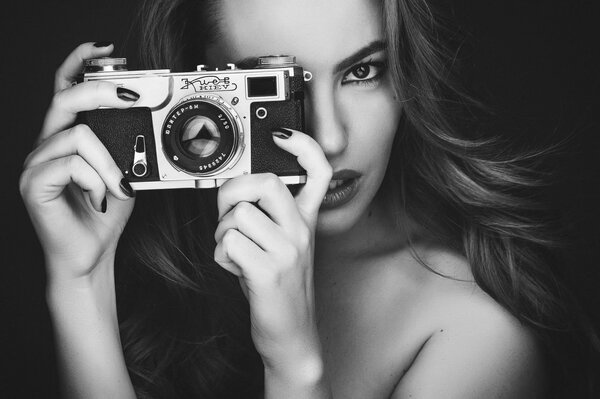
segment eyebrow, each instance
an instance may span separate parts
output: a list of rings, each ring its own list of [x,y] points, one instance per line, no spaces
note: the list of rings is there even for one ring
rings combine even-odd
[[[333,68],[335,73],[343,71],[352,66],[359,61],[364,58],[368,56],[383,50],[387,48],[386,42],[382,40],[375,40],[341,61]]]
[[[345,70],[364,58],[387,48],[387,43],[383,40],[375,40],[344,59],[335,65],[334,72],[337,73]],[[257,63],[258,57],[248,57],[236,61],[235,64],[244,69],[253,68]]]

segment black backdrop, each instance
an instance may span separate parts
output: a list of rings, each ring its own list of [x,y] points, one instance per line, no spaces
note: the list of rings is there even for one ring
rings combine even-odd
[[[600,14],[595,0],[567,0],[559,1],[507,0],[496,2],[473,0],[444,1],[452,12],[455,24],[466,33],[465,49],[459,58],[468,72],[466,85],[494,106],[499,116],[494,123],[518,139],[528,142],[557,140],[570,136],[569,151],[558,166],[563,178],[555,188],[552,200],[561,206],[578,239],[569,254],[573,281],[585,305],[598,323],[600,311],[600,274],[598,260],[600,253],[600,188],[600,169],[597,165],[600,153],[600,122],[598,93],[600,88],[599,61]],[[54,72],[65,56],[78,44],[85,41],[115,41],[118,55],[132,57],[136,38],[128,35],[137,1],[76,1],[46,2],[35,0],[31,2],[12,2],[12,7],[5,7],[1,15],[2,87],[0,146],[0,163],[3,179],[1,192],[0,307],[0,369],[0,398],[56,398],[56,382],[50,324],[44,302],[44,276],[41,252],[18,193],[18,179],[22,163],[41,125],[44,113],[51,97]]]

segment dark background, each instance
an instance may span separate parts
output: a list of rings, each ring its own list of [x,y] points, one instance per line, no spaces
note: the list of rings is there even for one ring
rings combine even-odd
[[[501,1],[462,0],[443,2],[452,11],[454,24],[467,36],[458,59],[468,73],[465,85],[494,107],[498,116],[493,124],[517,140],[546,143],[568,138],[567,151],[556,166],[562,172],[549,201],[560,205],[577,241],[569,248],[569,267],[577,293],[598,324],[600,320],[600,274],[598,260],[600,253],[600,168],[597,164],[600,157],[599,60],[600,15],[596,1],[569,0],[557,1],[505,0]],[[134,58],[136,37],[129,34],[137,1],[104,1],[14,2],[11,10],[5,8],[1,15],[2,95],[0,142],[0,166],[4,176],[1,191],[0,276],[0,369],[0,398],[51,398],[56,396],[56,382],[50,324],[44,301],[44,274],[40,248],[18,193],[18,180],[22,163],[39,131],[45,111],[51,98],[54,72],[68,53],[82,41],[115,41],[117,55]]]

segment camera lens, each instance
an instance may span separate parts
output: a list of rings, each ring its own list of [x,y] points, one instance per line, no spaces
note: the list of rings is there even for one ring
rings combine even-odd
[[[204,116],[194,116],[187,121],[182,128],[181,141],[182,148],[192,157],[207,157],[213,154],[217,149],[221,140],[219,129],[215,123],[210,119]]]
[[[242,140],[241,124],[237,115],[233,109],[219,97],[210,95],[196,95],[183,100],[170,111],[163,124],[162,137],[163,151],[169,162],[177,169],[186,173],[196,175],[213,175],[226,166],[236,162],[241,151],[239,144]]]

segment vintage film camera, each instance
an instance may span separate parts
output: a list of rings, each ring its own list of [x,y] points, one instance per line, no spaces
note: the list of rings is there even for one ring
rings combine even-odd
[[[275,145],[272,138],[271,129],[283,127],[304,131],[304,82],[310,80],[311,74],[296,64],[294,56],[266,56],[257,58],[257,66],[252,69],[239,69],[233,64],[228,64],[226,70],[207,71],[205,65],[199,65],[196,72],[172,73],[168,70],[127,71],[126,59],[106,57],[86,60],[80,81],[104,80],[135,91],[141,95],[134,107],[127,109],[102,108],[80,113],[78,122],[88,124],[106,147],[125,176],[136,190],[184,188],[209,188],[219,186],[229,179],[244,174],[269,172],[276,173],[285,184],[297,184],[306,182],[306,175],[293,156]]]

